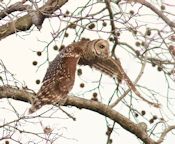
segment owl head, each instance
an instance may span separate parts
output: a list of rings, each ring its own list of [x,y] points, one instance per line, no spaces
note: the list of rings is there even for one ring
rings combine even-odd
[[[91,48],[93,55],[97,56],[95,57],[107,58],[109,55],[109,44],[107,40],[99,39],[91,41]]]

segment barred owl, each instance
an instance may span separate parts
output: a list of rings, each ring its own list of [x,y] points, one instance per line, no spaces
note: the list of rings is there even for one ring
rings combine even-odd
[[[74,84],[75,78],[76,67],[79,60],[82,55],[86,57],[86,54],[91,54],[93,58],[94,57],[100,57],[107,58],[109,55],[109,45],[107,41],[102,39],[99,39],[91,41],[87,40],[82,40],[82,41],[71,44],[64,48],[60,50],[59,54],[56,57],[52,62],[47,70],[46,74],[43,80],[43,84],[38,92],[34,101],[31,108],[29,109],[29,113],[32,113],[41,108],[43,105],[50,104],[56,105],[56,104],[60,105],[64,105],[66,101],[68,93],[70,92]]]
[[[140,98],[147,103],[155,107],[159,107],[161,106],[157,103],[152,102],[144,98],[137,89],[133,83],[127,75],[123,69],[121,63],[119,59],[114,59],[110,56],[107,57],[109,58],[99,57],[95,57],[97,56],[90,54],[92,53],[84,53],[84,55],[82,55],[79,61],[79,64],[82,65],[90,65],[90,66],[95,68],[103,72],[112,77],[116,77],[120,83],[123,79],[124,80],[130,89]]]

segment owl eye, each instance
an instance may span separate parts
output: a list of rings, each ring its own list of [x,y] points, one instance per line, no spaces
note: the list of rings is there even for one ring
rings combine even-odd
[[[106,47],[104,45],[100,45],[98,46],[102,49]]]

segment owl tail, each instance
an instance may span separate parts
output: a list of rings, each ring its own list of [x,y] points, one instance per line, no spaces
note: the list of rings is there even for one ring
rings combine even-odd
[[[34,101],[34,102],[28,112],[30,114],[34,113],[35,112],[42,107],[41,101],[36,101],[38,100]]]

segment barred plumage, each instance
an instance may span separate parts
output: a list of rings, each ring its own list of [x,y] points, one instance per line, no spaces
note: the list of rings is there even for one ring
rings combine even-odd
[[[108,41],[100,39],[99,39],[91,41],[87,40],[83,40],[79,42],[71,44],[68,46],[62,49],[59,54],[52,62],[47,70],[46,74],[43,80],[43,84],[37,94],[36,98],[32,104],[32,106],[29,110],[29,113],[32,113],[39,109],[44,105],[49,104],[51,104],[56,105],[54,104],[62,105],[66,102],[67,96],[74,84],[75,78],[76,67],[79,60],[81,56],[85,56],[89,54],[93,57],[108,57],[109,55],[109,46]]]
[[[127,75],[123,69],[121,63],[119,59],[114,59],[110,56],[107,57],[109,58],[97,57],[91,54],[87,53],[83,55],[82,55],[79,61],[79,64],[82,65],[90,65],[90,66],[95,68],[103,72],[112,77],[116,77],[120,83],[123,79],[124,80],[130,89],[140,98],[144,101],[153,106],[159,108],[160,106],[160,104],[152,102],[144,98],[137,89],[133,83]]]

